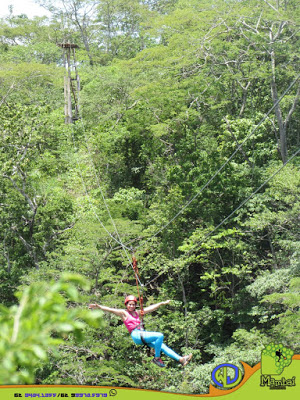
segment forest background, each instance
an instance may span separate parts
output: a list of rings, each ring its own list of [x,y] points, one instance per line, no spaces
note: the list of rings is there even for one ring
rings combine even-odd
[[[122,386],[190,393],[207,393],[212,369],[222,362],[257,364],[260,360],[261,350],[270,342],[280,343],[299,353],[300,314],[299,213],[300,175],[297,163],[300,140],[299,87],[299,2],[295,0],[61,0],[38,0],[51,14],[50,18],[11,14],[0,21],[0,119],[1,123],[0,224],[0,297],[1,301],[0,378],[2,384],[65,384]],[[193,361],[184,370],[171,360],[166,360],[167,368],[158,371],[142,347],[135,347],[122,323],[114,316],[86,310],[90,301],[122,309],[125,294],[137,294],[134,275],[130,263],[131,252],[122,246],[136,250],[146,306],[170,298],[173,302],[146,317],[146,328],[164,332],[167,344],[181,353],[193,352]],[[77,43],[77,66],[81,81],[80,118],[72,124],[64,124],[64,71],[62,50],[58,43]]]

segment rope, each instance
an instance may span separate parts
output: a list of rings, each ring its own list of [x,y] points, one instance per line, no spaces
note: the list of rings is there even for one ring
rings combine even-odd
[[[95,165],[93,161],[92,155],[89,147],[88,142],[85,131],[85,127],[81,118],[81,122],[84,134],[86,146],[88,151],[96,179],[97,184],[99,188],[101,195],[107,211],[111,221],[113,225],[119,241],[118,241],[114,238],[122,247],[125,254],[129,262],[129,265],[131,265],[135,273],[136,279],[142,288],[144,286],[143,285],[140,280],[139,276],[135,269],[134,264],[132,263],[128,253],[127,250],[132,250],[125,245],[124,245],[119,234],[117,227],[113,219],[111,214],[107,203],[101,187],[100,182]],[[143,296],[141,296],[141,297],[143,301]]]
[[[107,211],[110,219],[112,223],[118,238],[119,242],[118,242],[122,247],[129,261],[131,262],[130,258],[128,255],[126,250],[130,250],[130,248],[129,248],[123,244],[119,234],[115,223],[110,212],[109,208],[102,190],[97,172],[88,143],[85,131],[85,128],[81,118],[81,122],[84,134],[86,146],[90,157],[92,167],[93,167],[94,172],[96,179],[97,184],[99,188],[101,195],[102,198]]]
[[[123,247],[123,244],[116,239],[108,230],[98,216],[96,212],[92,203],[91,202],[89,194],[83,178],[82,171],[79,163],[76,157],[76,161],[78,168],[79,173],[86,196],[88,200],[92,210],[96,218],[102,227],[113,240]],[[73,130],[71,130],[73,144],[75,151],[77,150],[74,135]]]
[[[100,184],[94,163],[93,162],[90,150],[88,146],[87,140],[85,132],[85,128],[82,120],[82,116],[79,112],[79,116],[84,134],[87,147],[95,174],[97,183],[100,190],[101,195],[110,218],[118,238],[118,240],[111,234],[102,222],[98,216],[90,200],[90,197],[86,186],[83,177],[81,168],[79,163],[77,159],[76,160],[79,172],[84,189],[87,198],[94,214],[96,218],[102,227],[112,239],[122,247],[125,252],[128,259],[130,260],[126,251],[127,247],[123,244],[115,224],[110,212],[107,204],[102,190]],[[76,144],[73,129],[71,129],[73,145],[76,152]],[[63,52],[64,62],[65,60],[65,52]],[[78,103],[77,110],[80,109]]]
[[[116,232],[119,239],[119,241],[113,236],[111,234],[107,229],[98,216],[91,202],[83,177],[80,165],[77,159],[76,160],[79,172],[84,189],[88,200],[92,208],[94,214],[101,225],[111,238],[115,241],[121,246],[124,251],[126,256],[129,260],[129,265],[131,265],[134,271],[135,275],[138,294],[141,311],[141,324],[143,328],[143,318],[144,314],[143,305],[143,293],[139,291],[139,284],[141,287],[145,286],[141,283],[137,267],[137,261],[133,255],[133,264],[126,250],[127,248],[122,242],[116,226],[112,217],[101,188],[95,166],[92,160],[91,154],[87,144],[87,146],[96,177],[97,182],[104,202],[107,210]],[[74,137],[73,129],[71,129],[74,149],[76,150],[75,138]],[[85,130],[82,122],[83,129],[85,133]],[[86,140],[86,135],[85,138]]]
[[[122,248],[126,256],[136,275],[136,272],[134,267],[128,254],[127,250],[132,250],[124,245],[122,241],[115,223],[110,212],[108,205],[101,187],[99,178],[97,172],[88,143],[85,131],[85,127],[83,123],[81,118],[80,120],[84,134],[86,146],[89,154],[91,164],[93,168],[96,179],[97,184],[99,188],[101,195],[110,219],[117,235],[118,240],[109,232],[98,216],[92,205],[92,209],[94,214],[101,225],[111,238],[119,244]],[[89,202],[91,204],[89,195],[85,184],[80,166],[77,160],[78,168],[84,189]],[[144,287],[140,280],[139,275],[137,275],[136,278],[141,287]],[[72,129],[72,136],[74,148],[76,149],[74,134]]]
[[[138,272],[137,261],[134,255],[132,258],[136,281],[137,289],[139,300],[140,305],[141,321],[141,325],[143,325],[143,318],[144,314],[143,303],[143,294],[141,289],[141,293],[140,294],[139,287],[139,282],[140,284],[142,288],[144,286],[142,285],[141,285],[140,280],[139,274]]]

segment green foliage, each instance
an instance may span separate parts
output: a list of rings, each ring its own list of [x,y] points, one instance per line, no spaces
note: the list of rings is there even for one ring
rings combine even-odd
[[[298,2],[252,1],[162,0],[147,1],[129,0],[65,0],[64,6],[53,0],[40,0],[52,14],[50,19],[10,15],[0,23],[0,300],[3,305],[3,348],[9,349],[8,368],[3,363],[3,382],[52,384],[113,385],[191,393],[207,392],[212,369],[220,363],[245,361],[252,365],[260,361],[260,350],[272,340],[298,352],[295,336],[299,329],[299,198],[300,176],[296,158],[288,164],[240,208],[240,204],[282,166],[282,162],[296,151],[299,140],[299,92],[297,82],[276,106],[276,102],[298,74]],[[171,298],[170,306],[145,317],[147,329],[164,332],[167,344],[181,354],[193,352],[193,359],[183,375],[180,365],[166,359],[168,368],[157,374],[157,368],[141,347],[135,346],[117,317],[107,313],[105,329],[86,325],[82,336],[83,320],[98,316],[75,308],[76,302],[84,307],[91,302],[121,308],[125,294],[137,293],[135,278],[130,265],[131,251],[135,247],[146,305]],[[62,42],[76,43],[77,70],[81,79],[80,119],[70,126],[64,123],[63,69]],[[66,283],[59,278],[66,271],[83,275],[91,281],[91,288]],[[24,291],[20,306],[14,292],[21,283]],[[44,281],[57,283],[46,287]],[[119,242],[126,244],[126,253]]]
[[[3,198],[1,210],[2,238],[4,257],[2,268],[7,261],[7,273],[13,277],[10,285],[14,281],[31,266],[38,268],[40,263],[47,257],[47,252],[53,249],[63,236],[74,224],[74,200],[64,188],[64,178],[60,174],[64,172],[65,167],[61,155],[64,151],[64,140],[57,141],[57,132],[59,125],[54,128],[48,118],[49,109],[48,105],[23,105],[19,103],[8,103],[0,109],[0,119],[2,128],[0,156],[1,160],[1,179],[0,184]]]
[[[23,292],[18,293],[19,304],[9,307],[1,306],[1,323],[0,354],[1,384],[29,384],[34,382],[35,371],[40,363],[47,361],[47,354],[49,350],[55,351],[60,344],[72,333],[78,339],[82,339],[84,330],[87,324],[98,327],[101,321],[99,312],[93,313],[74,308],[68,307],[67,302],[78,302],[80,298],[76,285],[88,290],[87,280],[78,275],[65,274],[56,282],[39,282],[25,288]]]
[[[238,366],[242,369],[243,367],[240,361],[242,360],[252,366],[261,361],[261,351],[267,343],[268,339],[254,327],[250,332],[244,329],[239,329],[234,332],[232,336],[232,343],[226,346],[222,345],[212,345],[208,346],[207,351],[214,356],[210,362],[196,366],[191,373],[190,382],[191,392],[196,393],[207,393],[211,379],[211,373],[215,367],[223,363],[231,363]]]
[[[263,298],[263,301],[269,304],[274,304],[272,305],[280,304],[283,306],[283,310],[278,316],[279,322],[273,328],[276,339],[288,345],[293,347],[298,353],[299,349],[299,334],[298,334],[300,326],[299,325],[299,320],[300,312],[299,308],[300,294],[300,278],[297,278],[290,279],[289,290],[286,289],[283,293],[273,293],[268,295]]]

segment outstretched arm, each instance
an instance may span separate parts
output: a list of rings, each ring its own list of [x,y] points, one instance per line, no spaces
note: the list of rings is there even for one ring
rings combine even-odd
[[[167,300],[167,301],[162,302],[152,305],[149,306],[144,309],[144,313],[146,314],[154,311],[160,307],[160,306],[169,304],[171,300]]]
[[[112,313],[118,316],[123,320],[126,319],[126,315],[125,311],[121,309],[117,309],[104,306],[100,305],[96,303],[92,304],[90,304],[89,307],[91,309],[96,309],[98,308],[102,310],[103,311]]]

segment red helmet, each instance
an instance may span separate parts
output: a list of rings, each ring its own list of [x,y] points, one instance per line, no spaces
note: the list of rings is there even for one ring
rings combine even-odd
[[[136,297],[132,295],[128,295],[125,299],[124,303],[125,305],[130,301],[135,301],[137,304],[137,300]]]

